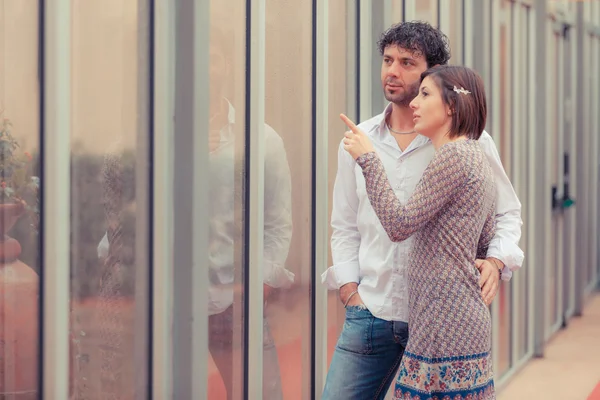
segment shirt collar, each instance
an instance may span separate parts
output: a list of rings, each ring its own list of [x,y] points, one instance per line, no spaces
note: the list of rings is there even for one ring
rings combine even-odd
[[[386,121],[388,116],[392,111],[392,103],[388,103],[382,113],[375,117],[373,125],[369,131],[372,135],[378,135],[378,138],[383,141],[391,134],[387,126]],[[430,142],[430,139],[422,135],[418,134],[409,147],[419,147],[426,144]]]

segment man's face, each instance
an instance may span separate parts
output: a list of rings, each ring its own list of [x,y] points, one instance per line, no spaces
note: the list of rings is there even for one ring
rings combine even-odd
[[[418,93],[421,73],[427,70],[427,63],[423,55],[418,52],[410,51],[395,45],[390,45],[384,51],[381,70],[381,77],[384,94],[387,100],[400,106],[408,107],[411,101]]]

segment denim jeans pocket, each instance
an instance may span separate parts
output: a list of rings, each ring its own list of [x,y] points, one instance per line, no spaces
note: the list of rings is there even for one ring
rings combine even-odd
[[[337,347],[343,350],[360,354],[369,354],[372,350],[372,340],[373,324],[375,318],[367,308],[363,306],[349,306],[346,310],[346,316],[344,326],[338,341]]]

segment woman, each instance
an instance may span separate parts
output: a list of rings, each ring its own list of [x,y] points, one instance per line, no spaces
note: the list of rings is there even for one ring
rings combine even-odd
[[[415,241],[408,271],[409,291],[409,339],[400,367],[400,373],[395,392],[396,399],[495,399],[491,354],[491,320],[488,308],[482,299],[478,283],[479,274],[474,266],[476,258],[485,258],[488,245],[494,234],[495,184],[491,170],[477,140],[484,129],[487,110],[482,80],[473,70],[457,66],[437,66],[423,73],[418,96],[411,102],[416,131],[430,139],[437,151],[410,199],[404,205],[400,203],[389,183],[383,166],[367,136],[342,114],[343,119],[351,130],[345,134],[344,146],[362,168],[369,199],[382,225],[392,241],[402,241],[415,234]]]

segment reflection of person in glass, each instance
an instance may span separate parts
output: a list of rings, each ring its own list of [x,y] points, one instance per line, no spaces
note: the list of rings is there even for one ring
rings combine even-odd
[[[236,119],[235,110],[230,101],[232,97],[232,57],[225,55],[231,53],[233,46],[228,35],[213,28],[211,32],[210,69],[210,100],[209,123],[210,192],[209,262],[209,350],[225,384],[228,399],[232,398],[231,388],[242,383],[233,381],[234,372],[234,361],[233,352],[241,348],[240,343],[234,343],[234,331],[241,332],[242,326],[241,313],[234,316],[234,300],[241,291],[242,285],[238,277],[242,274],[234,253],[244,245],[241,226],[244,222],[244,214],[235,211],[242,206],[243,197],[238,194],[242,191],[243,145],[235,140],[236,125],[243,122]],[[288,253],[292,230],[291,205],[291,180],[289,167],[282,139],[271,127],[265,124],[264,209],[264,262],[263,269],[265,302],[273,288],[287,287],[294,281],[294,275],[283,267]],[[263,385],[264,399],[274,400],[282,398],[280,373],[275,345],[265,316],[264,322]]]

